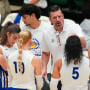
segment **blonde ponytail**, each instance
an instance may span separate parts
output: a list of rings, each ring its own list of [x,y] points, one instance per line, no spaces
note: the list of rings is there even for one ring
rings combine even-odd
[[[22,51],[23,39],[21,37],[19,40],[19,50],[18,54],[19,52],[18,60],[19,70],[21,74],[23,72],[22,67]]]

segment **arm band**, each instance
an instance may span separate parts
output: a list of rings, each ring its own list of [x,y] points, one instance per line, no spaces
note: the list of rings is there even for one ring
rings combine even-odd
[[[34,77],[36,77],[37,89],[37,90],[41,90],[41,89],[43,86],[43,82],[42,75],[37,75]]]
[[[50,90],[57,90],[57,87],[58,81],[61,79],[57,79],[51,78],[50,86]]]

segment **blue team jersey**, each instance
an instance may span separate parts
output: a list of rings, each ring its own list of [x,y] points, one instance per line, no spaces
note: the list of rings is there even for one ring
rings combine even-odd
[[[6,88],[8,87],[8,74],[4,69],[3,71],[2,67],[0,67],[0,88]],[[2,48],[3,55],[5,58],[7,62],[8,55],[9,55],[15,51],[16,51],[18,47],[17,46],[15,43],[11,48],[8,48],[8,47],[4,45],[5,46],[1,45],[0,46],[1,50]],[[2,89],[0,89],[0,90],[1,90]]]

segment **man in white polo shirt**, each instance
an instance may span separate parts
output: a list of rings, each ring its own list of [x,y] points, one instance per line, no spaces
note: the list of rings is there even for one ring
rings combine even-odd
[[[43,34],[42,49],[42,66],[43,64],[42,70],[42,74],[45,78],[47,74],[47,66],[49,59],[49,54],[51,53],[53,57],[53,66],[55,62],[55,61],[61,58],[62,58],[62,57],[64,53],[64,48],[66,41],[67,38],[72,35],[76,35],[80,37],[81,43],[83,48],[87,47],[86,46],[86,43],[84,38],[83,35],[82,31],[79,25],[71,21],[67,20],[64,19],[64,16],[59,6],[55,5],[53,6],[51,6],[49,10],[49,17],[52,24],[53,24],[50,30],[46,31],[45,30]]]

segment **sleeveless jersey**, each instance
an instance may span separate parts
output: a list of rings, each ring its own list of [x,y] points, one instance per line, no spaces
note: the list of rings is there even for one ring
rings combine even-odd
[[[12,52],[18,49],[16,48],[18,48],[16,44],[15,44],[11,47],[10,48],[4,45],[5,46],[1,45],[0,46],[2,50],[3,54],[3,55],[7,61],[8,55],[10,55],[12,53],[14,53]]]
[[[17,45],[15,44],[10,48],[8,48],[8,47],[4,45],[5,46],[1,45],[0,46],[1,50],[2,48],[3,55],[5,58],[7,62],[8,55],[9,55],[15,51],[16,49],[17,51]],[[1,70],[0,74],[1,72],[0,77],[2,78],[2,82],[1,85],[2,83],[1,87],[4,88],[8,87],[8,73],[5,71],[4,70],[1,66]]]
[[[74,62],[70,63],[67,67],[66,61],[65,63],[65,59],[63,60],[62,61],[62,67],[60,72],[61,74],[62,89],[63,90],[88,90],[88,81],[90,73],[89,62],[89,60],[87,58],[83,57],[81,63],[82,64],[75,65]]]
[[[16,52],[11,55],[10,55],[8,60],[10,60],[8,62],[10,69],[8,72],[8,75],[11,75],[9,77],[11,81],[10,86],[10,87],[23,89],[36,90],[35,79],[34,68],[31,63],[32,59],[34,55],[29,51],[27,51],[23,50],[22,57],[22,71],[23,69],[22,75],[20,72],[18,66],[18,49]]]

